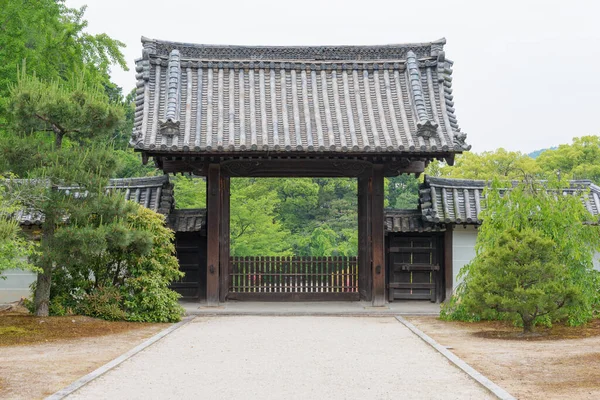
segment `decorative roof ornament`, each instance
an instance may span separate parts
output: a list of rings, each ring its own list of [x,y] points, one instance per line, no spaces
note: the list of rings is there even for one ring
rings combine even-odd
[[[417,135],[426,138],[436,137],[437,135],[437,131],[438,125],[434,123],[429,120],[424,120],[426,121],[421,121],[417,123]]]
[[[411,91],[417,111],[419,121],[417,123],[417,135],[426,138],[437,137],[437,132],[438,124],[430,120],[427,111],[421,79],[418,62],[415,53],[410,50],[407,55],[407,67],[409,76]]]
[[[172,50],[169,56],[168,71],[168,86],[166,112],[166,116],[164,120],[160,120],[160,131],[163,136],[172,137],[179,132],[180,121],[177,119],[180,102],[180,55],[179,50]]]
[[[467,134],[459,131],[454,134],[454,138],[453,139],[455,147],[461,150],[467,151],[471,149],[472,146],[467,144],[466,143]]]
[[[179,132],[180,122],[179,120],[175,120],[168,118],[170,119],[162,120],[160,122],[160,130],[162,135],[168,137],[173,137]]]

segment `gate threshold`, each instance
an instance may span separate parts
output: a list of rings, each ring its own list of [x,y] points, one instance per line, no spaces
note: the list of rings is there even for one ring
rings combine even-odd
[[[208,306],[202,302],[180,302],[186,311],[186,315],[198,315],[213,316],[217,315],[230,316],[248,315],[255,316],[374,316],[409,315],[439,315],[440,304],[423,301],[398,301],[389,303],[382,307],[373,307],[371,302],[358,301],[353,302],[246,302],[228,301],[217,306]]]

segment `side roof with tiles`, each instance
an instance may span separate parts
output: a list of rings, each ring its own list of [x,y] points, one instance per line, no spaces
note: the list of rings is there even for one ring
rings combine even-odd
[[[419,195],[421,211],[424,218],[427,222],[453,224],[481,224],[482,222],[479,216],[484,206],[484,189],[489,186],[489,182],[478,180],[470,180],[427,177],[421,187]],[[589,189],[588,195],[584,202],[586,208],[597,219],[600,215],[600,187],[588,180],[574,180],[570,182],[570,188],[563,189],[562,193],[566,195],[574,195]]]

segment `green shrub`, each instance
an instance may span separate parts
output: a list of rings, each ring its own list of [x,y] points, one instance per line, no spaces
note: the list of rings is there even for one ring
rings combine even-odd
[[[551,239],[545,238],[533,229],[525,229],[518,231],[511,229],[500,236],[496,246],[484,250],[471,264],[466,289],[461,299],[465,309],[488,319],[493,316],[492,313],[505,313],[515,319],[520,319],[525,332],[531,332],[536,324],[545,319],[546,325],[567,315],[565,306],[576,306],[583,303],[581,294],[569,278],[568,268],[560,260],[555,244]]]
[[[83,299],[78,304],[77,312],[82,315],[110,320],[123,320],[127,319],[127,313],[121,308],[122,300],[122,296],[119,289],[115,287],[101,287],[93,289],[90,293],[85,294]]]
[[[70,225],[58,228],[54,235],[57,245],[53,247],[52,260],[58,266],[53,275],[51,297],[51,314],[62,315],[72,310],[84,315],[112,320],[126,320],[144,322],[172,322],[180,320],[184,310],[178,304],[179,295],[168,287],[171,282],[181,277],[173,243],[174,233],[164,225],[164,216],[131,202],[127,202],[119,196],[103,196],[86,200],[87,204],[78,210],[73,210]]]
[[[553,322],[561,320],[573,325],[581,325],[597,315],[600,303],[600,280],[597,272],[592,270],[593,254],[600,249],[600,228],[588,224],[592,217],[582,204],[582,196],[587,196],[586,192],[570,196],[559,195],[562,186],[558,184],[523,183],[506,192],[496,181],[486,193],[485,210],[480,216],[484,221],[478,233],[475,259],[461,270],[462,283],[457,291],[442,309],[440,315],[442,319],[467,321],[486,320],[509,320],[529,331],[537,324],[551,326]]]

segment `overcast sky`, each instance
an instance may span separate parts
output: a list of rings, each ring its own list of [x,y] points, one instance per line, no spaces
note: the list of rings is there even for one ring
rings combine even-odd
[[[130,67],[129,73],[114,67],[112,78],[126,93],[135,86],[134,59],[141,57],[140,36],[193,43],[255,45],[383,44],[432,41],[443,37],[447,38],[446,57],[454,61],[453,84],[458,121],[474,151],[494,150],[499,147],[527,152],[569,142],[573,137],[600,133],[600,2],[593,0],[506,0],[496,1],[424,0],[304,0],[300,1],[254,0],[188,1],[182,0],[66,0],[67,5],[73,7],[88,5],[86,15],[90,33],[105,33],[125,43],[124,53]]]

